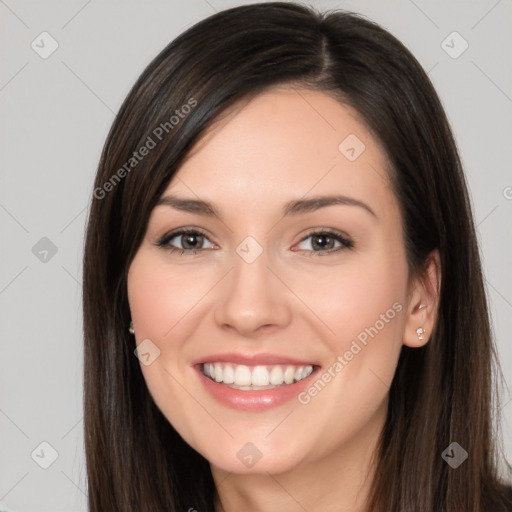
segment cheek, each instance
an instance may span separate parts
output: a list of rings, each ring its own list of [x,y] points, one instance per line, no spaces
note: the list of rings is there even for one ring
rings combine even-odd
[[[148,338],[159,348],[159,354],[150,365],[145,365],[141,362],[140,366],[149,392],[158,407],[169,421],[180,433],[189,433],[183,436],[189,443],[194,441],[190,436],[194,430],[192,422],[194,418],[194,401],[184,400],[183,389],[179,383],[185,382],[187,378],[184,349],[187,340],[193,333],[196,323],[195,319],[196,311],[194,307],[206,293],[211,285],[195,273],[191,279],[190,273],[178,272],[148,253],[141,251],[132,262],[128,276],[127,288],[131,314],[134,325],[137,346]]]
[[[379,385],[378,380],[390,384],[394,374],[399,354],[401,350],[408,276],[408,269],[404,252],[391,248],[369,251],[361,255],[351,256],[345,264],[333,267],[327,272],[323,269],[315,273],[304,274],[306,277],[296,281],[297,285],[294,289],[300,297],[304,297],[307,306],[314,313],[316,326],[321,326],[323,339],[334,362],[338,356],[342,357],[343,377],[337,380],[358,388],[369,390],[373,384]]]
[[[336,270],[330,269],[327,276],[324,270],[315,274],[310,272],[299,280],[294,288],[299,296],[303,298],[306,305],[325,326],[330,333],[330,338],[343,343],[344,340],[355,338],[358,334],[376,323],[378,328],[382,329],[381,315],[386,316],[385,320],[394,320],[397,316],[398,304],[405,308],[404,304],[407,285],[406,267],[402,263],[382,260],[370,262],[365,258],[345,266],[340,265]],[[385,322],[386,326],[400,322]]]
[[[180,331],[192,322],[181,322],[186,317],[193,316],[193,308],[205,295],[208,291],[209,286],[207,280],[201,278],[195,273],[192,277],[189,272],[171,271],[170,267],[146,255],[142,254],[133,260],[128,277],[128,296],[132,318],[138,339],[150,338],[156,340],[160,343],[166,339],[173,338],[173,331],[179,327]]]
[[[329,278],[319,281],[320,275],[309,275],[307,279],[301,280],[301,290],[297,294],[308,299],[307,305],[315,314],[315,325],[322,325],[323,340],[330,354],[330,358],[319,377],[326,385],[313,384],[301,397],[301,403],[310,403],[313,411],[325,411],[323,432],[334,439],[338,439],[340,430],[350,435],[367,423],[375,412],[384,402],[395,373],[401,349],[407,287],[407,267],[405,257],[397,253],[379,251],[379,255],[375,254],[356,258],[345,266],[329,272]]]

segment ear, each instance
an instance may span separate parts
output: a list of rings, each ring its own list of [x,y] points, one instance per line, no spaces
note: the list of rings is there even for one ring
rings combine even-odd
[[[424,269],[415,277],[410,285],[408,301],[403,336],[403,341],[404,345],[414,348],[426,345],[435,327],[437,321],[439,301],[439,296],[441,285],[441,266],[439,253],[437,249],[429,253]]]

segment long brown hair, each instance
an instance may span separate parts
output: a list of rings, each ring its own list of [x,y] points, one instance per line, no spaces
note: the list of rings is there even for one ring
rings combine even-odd
[[[390,178],[403,215],[407,255],[411,274],[421,271],[429,252],[437,248],[441,257],[442,281],[437,326],[426,346],[416,349],[403,347],[389,395],[389,407],[377,454],[378,464],[367,509],[373,512],[500,512],[512,505],[497,471],[500,439],[498,390],[492,378],[501,375],[493,342],[471,207],[461,164],[447,118],[432,84],[418,62],[398,40],[376,24],[359,15],[340,11],[322,13],[299,4],[275,2],[242,6],[222,11],[194,25],[172,42],[149,64],[129,93],[115,119],[102,152],[91,201],[83,261],[84,362],[84,421],[89,504],[90,512],[164,512],[193,509],[212,512],[215,489],[208,461],[184,442],[153,402],[134,353],[135,341],[128,331],[130,312],[127,297],[127,271],[145,233],[149,215],[192,146],[225,108],[275,85],[287,84],[323,91],[356,109],[388,157]],[[454,470],[440,456],[454,440],[469,453],[468,459]]]

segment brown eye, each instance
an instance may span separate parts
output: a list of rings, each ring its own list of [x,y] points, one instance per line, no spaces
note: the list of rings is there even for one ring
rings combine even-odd
[[[166,249],[172,252],[178,251],[182,254],[187,253],[194,254],[202,250],[212,248],[213,244],[209,240],[206,235],[196,230],[181,230],[179,231],[173,232],[166,235],[157,243],[158,246]],[[211,247],[205,247],[205,242],[209,243]]]
[[[304,250],[309,252],[324,253],[328,254],[352,247],[355,244],[342,233],[329,231],[321,231],[319,232],[314,232],[302,239],[298,246],[300,250]]]

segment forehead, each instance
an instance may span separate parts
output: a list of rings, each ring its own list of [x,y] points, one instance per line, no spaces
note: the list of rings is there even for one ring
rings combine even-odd
[[[281,130],[280,137],[288,136],[289,141],[294,135],[298,141],[305,135],[311,143],[304,147],[305,152],[310,150],[310,146],[316,145],[319,149],[328,145],[337,150],[340,137],[350,128],[371,145],[373,141],[364,122],[356,110],[325,92],[283,85],[274,87],[251,98],[243,98],[221,112],[216,117],[200,136],[187,156],[187,160],[209,143],[211,151],[216,145],[224,144],[229,140],[236,144],[243,139],[244,149],[248,149],[248,139],[244,136],[249,133],[259,137],[255,144],[267,136],[267,143],[271,146],[271,141],[275,141],[275,132]],[[213,138],[217,139],[216,144],[210,144]],[[319,144],[319,139],[323,139],[323,144]]]
[[[370,197],[384,208],[391,199],[385,157],[378,144],[358,115],[356,111],[323,92],[283,87],[271,89],[252,98],[241,101],[222,113],[206,132],[201,136],[168,186],[167,192],[182,192],[187,195],[194,194],[216,202],[215,196],[225,199],[229,196],[240,199],[246,206],[253,202],[262,206],[266,201],[279,203],[311,193],[335,192]]]

